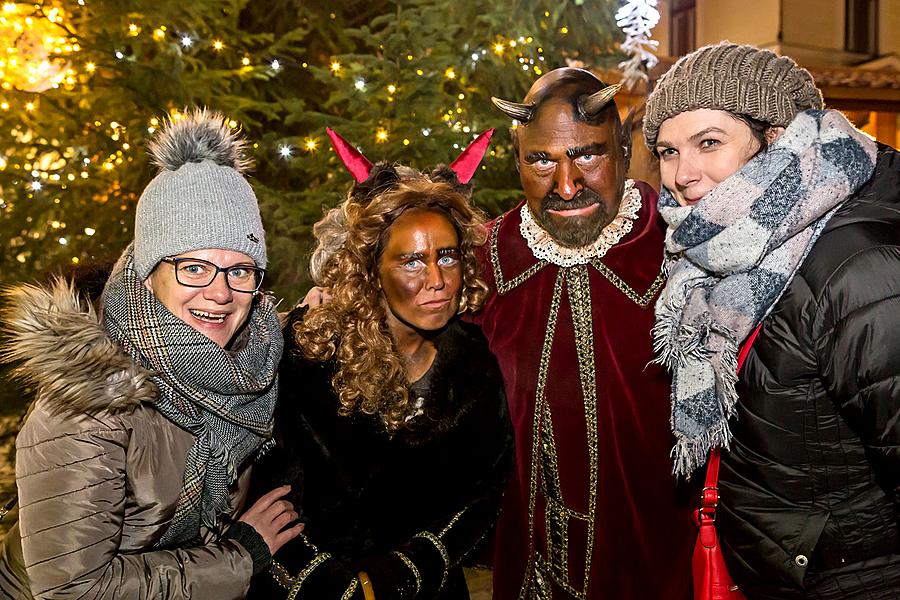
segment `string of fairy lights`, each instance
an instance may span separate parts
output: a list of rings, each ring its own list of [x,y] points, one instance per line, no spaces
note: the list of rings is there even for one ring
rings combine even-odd
[[[39,112],[43,92],[60,88],[71,91],[88,84],[102,69],[96,62],[78,60],[82,50],[77,34],[71,28],[73,14],[62,6],[14,2],[0,4],[0,112],[21,108],[27,113]],[[115,121],[105,123],[98,119],[90,124],[116,142],[116,149],[110,153],[94,154],[69,147],[48,151],[21,162],[0,152],[0,171],[15,169],[29,199],[52,189],[65,190],[77,180],[90,178],[96,172],[108,173],[131,161],[135,145],[140,146],[160,125],[162,118],[181,119],[180,111],[173,107],[167,115],[148,116],[145,132],[129,132],[127,127]],[[544,72],[544,50],[532,35],[513,38],[496,37],[482,48],[469,49],[461,65],[474,68],[490,54],[508,59],[538,77]],[[159,43],[176,43],[196,57],[205,53],[239,52],[220,38],[204,39],[196,34],[176,31],[163,24],[145,24],[136,19],[122,31],[124,40],[146,36]],[[360,94],[382,93],[387,102],[393,102],[401,91],[399,82],[377,89],[363,77],[349,75],[355,70],[334,57],[325,66],[335,78],[353,77],[353,88]],[[310,63],[283,57],[258,58],[244,52],[239,59],[242,74],[264,68],[269,76],[276,76],[290,68],[310,69]],[[440,116],[442,122],[453,131],[474,136],[478,133],[465,119],[465,91],[460,91]],[[320,151],[323,146],[319,137],[307,135],[300,144],[283,142],[274,151],[285,160]],[[67,227],[65,221],[54,219],[46,223],[46,229],[35,228],[28,234],[36,239],[53,234],[61,245],[68,246],[71,235],[63,235]],[[14,144],[24,146],[34,142],[34,133],[24,124],[10,129]],[[374,143],[387,143],[394,134],[387,126],[377,126],[373,133]],[[440,78],[452,81],[463,75],[460,65],[443,67]],[[411,51],[404,56],[416,76],[434,76],[417,65],[416,55]],[[125,46],[112,52],[116,61],[130,60]],[[83,227],[83,235],[96,236],[99,226]],[[417,133],[426,138],[432,135],[432,130],[426,126]],[[30,258],[26,251],[15,255],[22,264]],[[0,210],[9,209],[10,204],[0,196]],[[73,10],[80,10],[88,0],[77,0],[77,7],[70,5]],[[405,147],[414,142],[408,135],[400,141]],[[13,106],[13,98],[25,98],[20,107]],[[229,120],[230,127],[241,127],[237,120]],[[561,26],[558,33],[568,35],[568,27]],[[19,93],[3,98],[3,91]],[[11,240],[10,246],[22,245],[21,241]],[[61,197],[55,196],[53,202],[60,205]]]

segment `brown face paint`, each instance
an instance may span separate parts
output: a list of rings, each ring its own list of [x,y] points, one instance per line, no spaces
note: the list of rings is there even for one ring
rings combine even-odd
[[[589,123],[575,117],[571,102],[563,98],[545,101],[529,124],[516,130],[518,141],[518,163],[521,181],[529,208],[538,222],[557,242],[570,247],[584,246],[596,240],[603,228],[614,219],[618,211],[624,187],[626,164],[625,155],[617,120],[611,116],[599,123]]]
[[[388,316],[388,324],[396,339],[398,332],[418,332],[433,331],[443,328],[456,313],[459,306],[463,277],[458,235],[450,220],[442,213],[411,208],[398,217],[386,232],[387,237],[378,266],[378,275],[382,290],[382,301]]]

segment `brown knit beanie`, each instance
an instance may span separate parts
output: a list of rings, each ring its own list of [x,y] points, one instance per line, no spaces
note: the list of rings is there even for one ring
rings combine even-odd
[[[809,72],[799,66],[789,57],[780,57],[771,51],[747,45],[739,45],[727,42],[703,47],[679,59],[660,79],[647,101],[643,129],[646,142],[651,149],[655,148],[659,129],[663,121],[682,112],[701,108],[718,109],[749,116],[775,126],[787,126],[797,113],[809,109],[823,109],[823,99]]]

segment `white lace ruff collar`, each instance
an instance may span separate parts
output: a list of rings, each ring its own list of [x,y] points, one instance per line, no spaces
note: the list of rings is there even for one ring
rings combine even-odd
[[[521,218],[520,231],[535,257],[561,267],[568,267],[588,263],[594,259],[603,257],[609,249],[619,242],[621,238],[631,231],[642,205],[641,193],[631,178],[625,181],[623,196],[617,216],[603,229],[598,237],[593,243],[577,248],[571,248],[560,245],[554,238],[536,222],[526,203],[520,211]]]

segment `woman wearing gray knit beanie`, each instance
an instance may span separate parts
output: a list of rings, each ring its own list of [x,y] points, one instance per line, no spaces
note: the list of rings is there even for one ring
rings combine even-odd
[[[725,43],[700,49],[680,59],[660,80],[648,100],[643,134],[659,159],[663,189],[658,206],[669,227],[665,241],[669,280],[657,303],[654,335],[660,360],[671,370],[675,473],[689,476],[710,461],[721,464],[715,524],[728,570],[746,599],[900,598],[900,259],[900,154],[854,128],[839,111],[824,110],[822,98],[809,73],[792,60],[758,48]],[[743,367],[738,378],[738,353],[743,345]]]
[[[246,143],[218,114],[194,109],[179,120],[166,123],[149,150],[160,171],[143,192],[136,211],[135,240],[124,252],[105,285],[98,312],[66,281],[56,280],[51,287],[21,286],[7,292],[6,326],[10,334],[3,356],[21,362],[17,374],[38,391],[32,409],[17,439],[16,469],[20,517],[0,548],[0,596],[12,598],[72,598],[237,599],[245,597],[252,575],[268,567],[273,553],[302,530],[284,487],[269,492],[234,521],[244,507],[250,466],[271,434],[283,338],[275,307],[268,295],[259,293],[266,265],[265,239],[255,196],[244,176]]]

